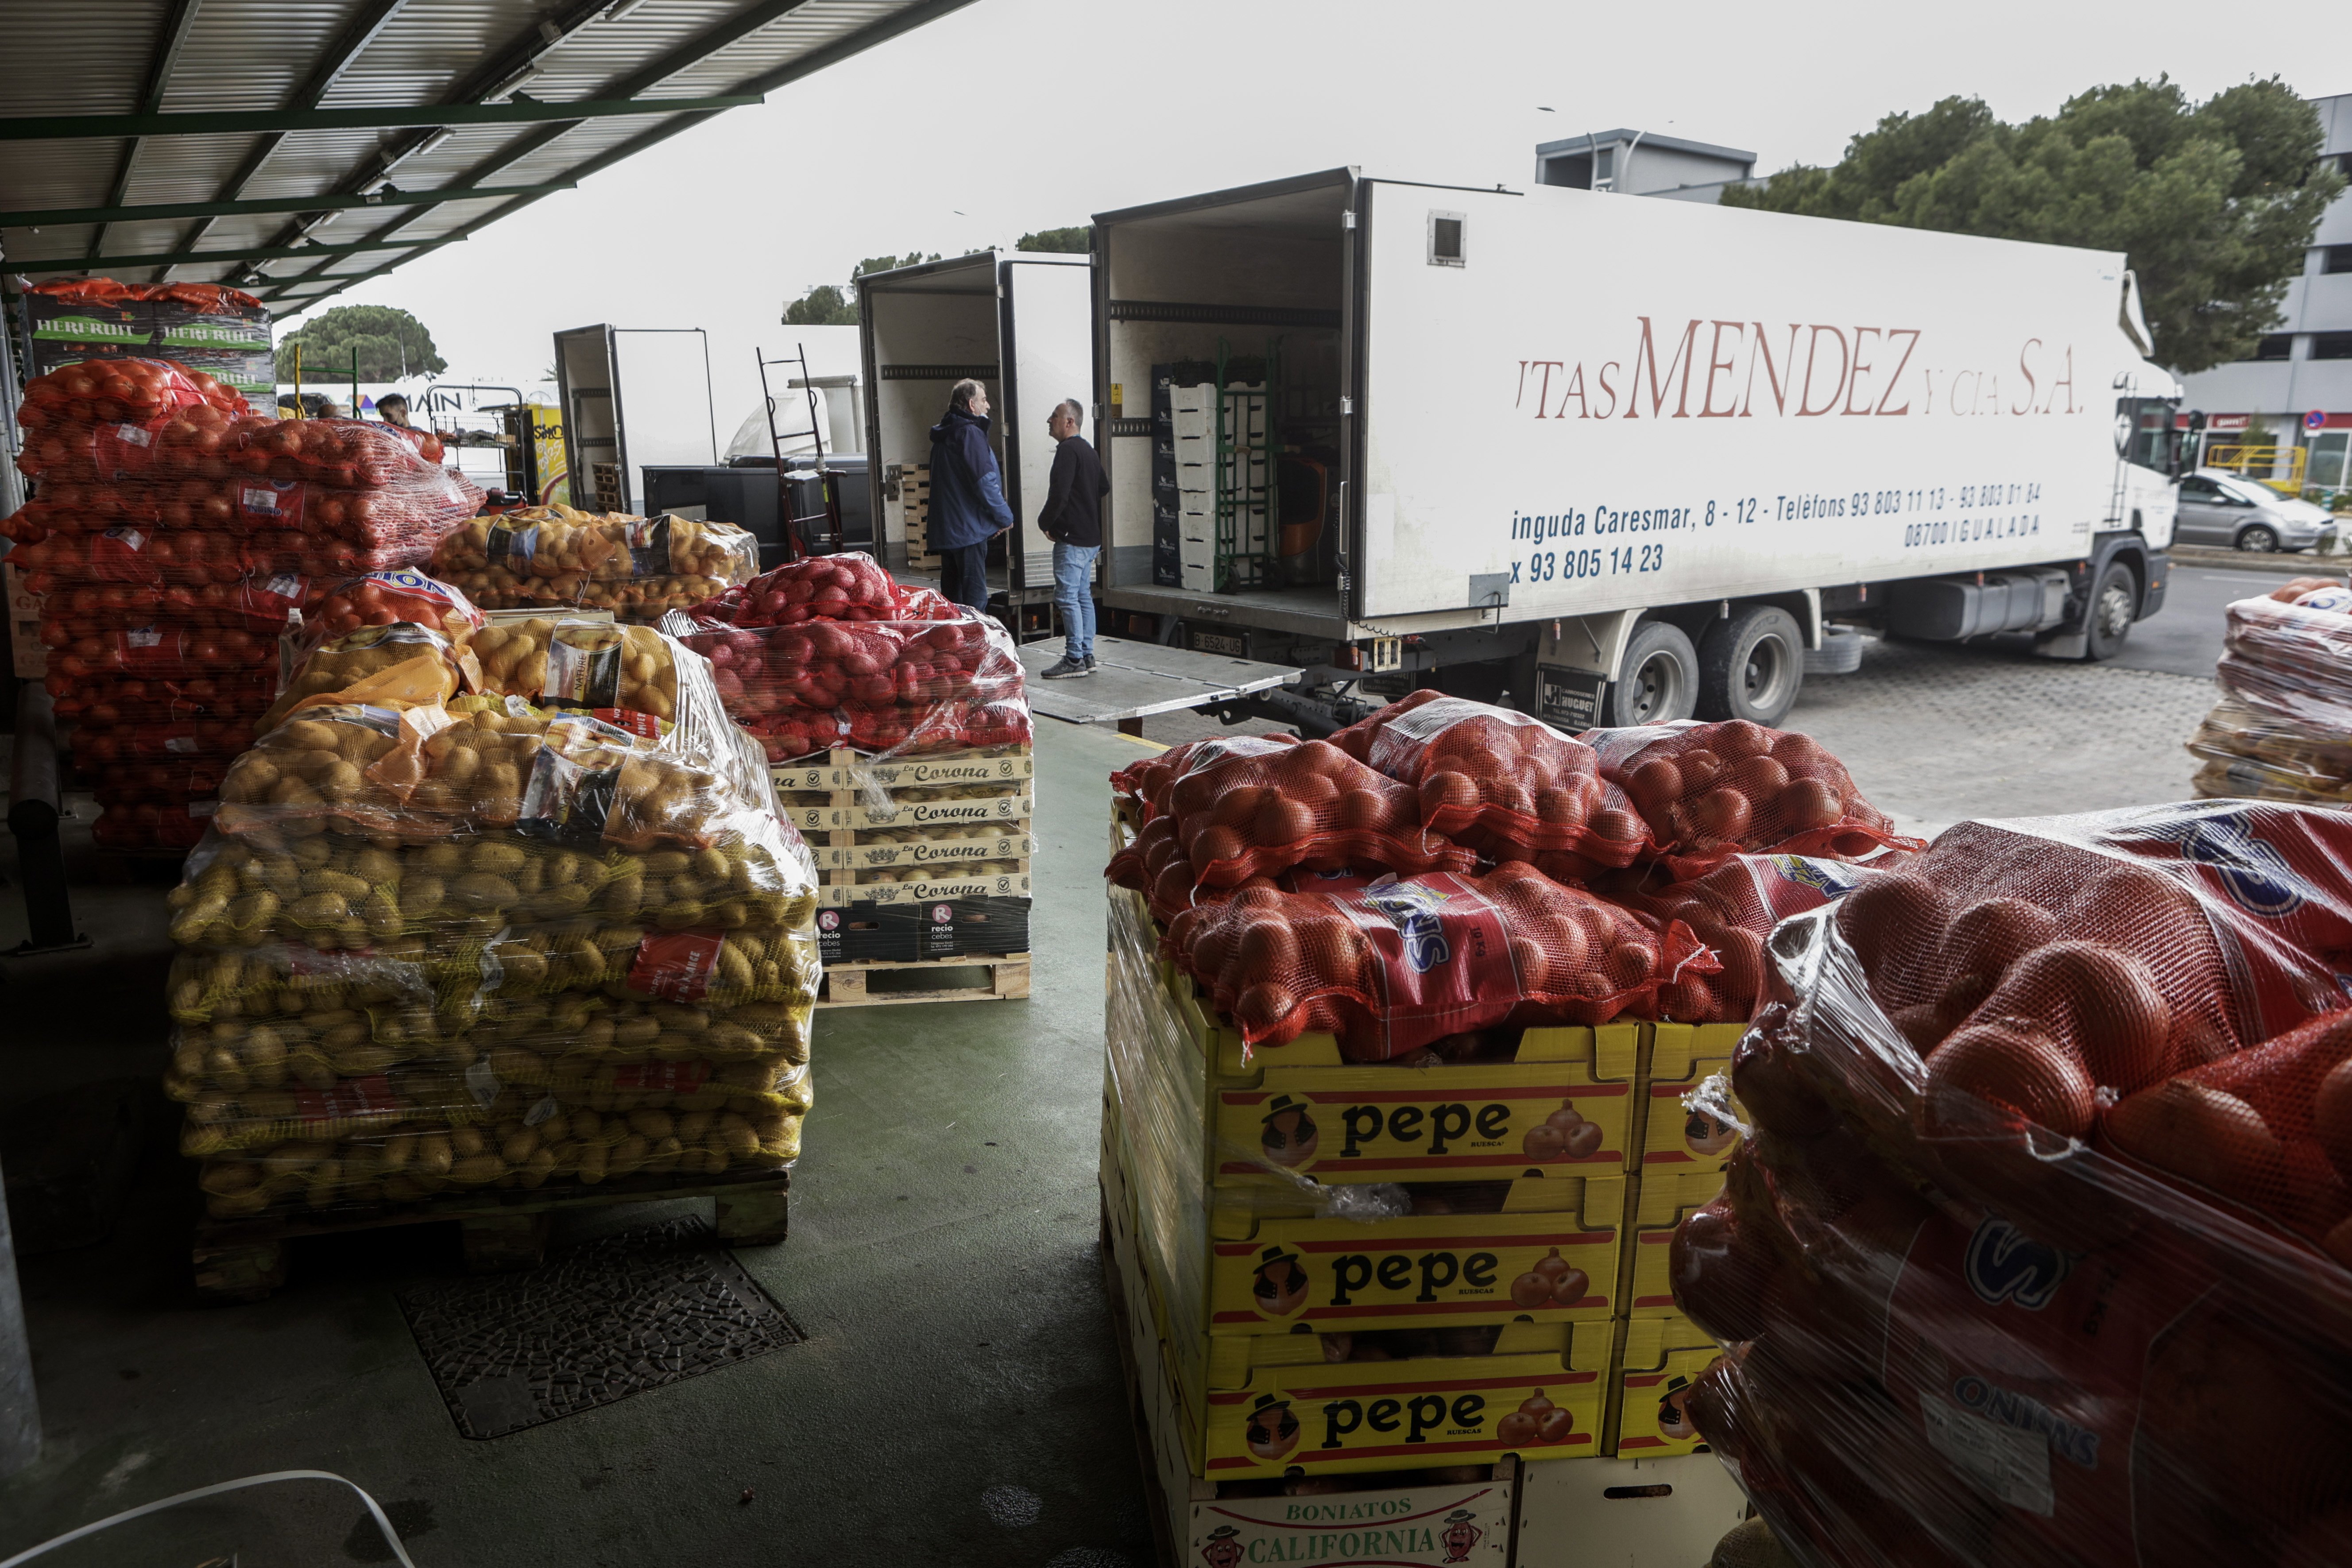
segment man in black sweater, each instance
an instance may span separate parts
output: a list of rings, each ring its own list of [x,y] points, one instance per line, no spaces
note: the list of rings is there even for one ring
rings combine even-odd
[[[1097,668],[1093,647],[1096,621],[1091,578],[1102,543],[1100,500],[1109,489],[1095,448],[1078,433],[1085,410],[1076,400],[1066,400],[1054,408],[1048,427],[1057,445],[1051,470],[1048,493],[1038,520],[1041,531],[1053,540],[1056,605],[1062,615],[1066,637],[1065,658],[1043,672],[1044,679],[1056,679],[1092,675]]]

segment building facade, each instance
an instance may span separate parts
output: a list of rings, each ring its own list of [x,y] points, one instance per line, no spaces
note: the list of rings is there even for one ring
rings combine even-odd
[[[2208,416],[2205,459],[2280,483],[2297,479],[2305,494],[2323,501],[2352,488],[2352,191],[2326,208],[2306,256],[2303,273],[2290,283],[2277,328],[2261,339],[2253,358],[2186,376],[2187,405]],[[2323,157],[2352,177],[2352,93],[2312,100],[2323,121]]]
[[[1538,145],[1535,184],[1712,203],[1716,203],[1726,186],[1751,180],[1757,157],[1754,153],[1620,127]]]

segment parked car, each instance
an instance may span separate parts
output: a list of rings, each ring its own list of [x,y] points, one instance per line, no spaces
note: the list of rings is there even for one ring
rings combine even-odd
[[[2333,521],[2330,512],[2310,502],[2280,495],[2262,483],[2222,470],[2203,468],[2186,476],[2180,481],[2174,537],[2177,543],[2210,545],[2258,552],[2305,550],[2316,543],[2321,531]]]

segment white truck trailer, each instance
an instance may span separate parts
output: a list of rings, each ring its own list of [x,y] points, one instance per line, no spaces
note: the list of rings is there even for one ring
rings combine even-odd
[[[1302,668],[1304,684],[1247,706],[1319,727],[1421,683],[1515,704],[1568,727],[1700,716],[1778,721],[1807,670],[1853,668],[1863,624],[1898,637],[1953,640],[2013,634],[2050,657],[2110,658],[2163,597],[2179,457],[2177,382],[2158,365],[2122,255],[1555,188],[1465,188],[1377,180],[1349,168],[1096,216],[1092,280],[1097,432],[1113,493],[1101,590],[1110,632]]]
[[[992,437],[1017,526],[991,571],[992,586],[1005,593],[1007,621],[1032,633],[1043,628],[1054,591],[1051,542],[1036,531],[1036,515],[1045,498],[1055,446],[1045,426],[1055,405],[1068,398],[1088,406],[1094,400],[1087,256],[988,250],[953,258],[870,274],[858,279],[861,353],[867,387],[867,470],[879,542],[890,564],[905,564],[898,544],[919,552],[922,541],[905,537],[907,471],[929,461],[929,428],[942,418],[953,383],[968,377],[982,382],[992,405]]]

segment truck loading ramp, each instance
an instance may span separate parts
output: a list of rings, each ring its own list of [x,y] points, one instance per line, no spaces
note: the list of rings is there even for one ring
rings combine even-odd
[[[1139,736],[1143,719],[1152,715],[1212,706],[1221,701],[1289,684],[1302,675],[1297,668],[1194,651],[1129,639],[1098,637],[1094,645],[1098,668],[1091,677],[1044,681],[1042,672],[1062,657],[1062,638],[1053,637],[1025,645],[1019,650],[1028,679],[1027,697],[1034,711],[1072,723],[1116,725],[1121,732]]]

